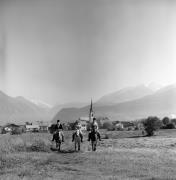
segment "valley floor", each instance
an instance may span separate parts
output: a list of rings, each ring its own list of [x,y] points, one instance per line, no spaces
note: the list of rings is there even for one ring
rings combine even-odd
[[[65,143],[63,146],[63,151],[59,153],[55,151],[38,152],[32,151],[27,152],[19,150],[16,150],[10,153],[5,153],[1,146],[0,165],[0,179],[7,180],[15,180],[22,179],[26,180],[31,179],[36,180],[67,179],[94,180],[98,179],[109,180],[119,179],[120,180],[144,180],[155,179],[157,180],[176,179],[176,173],[175,169],[176,165],[176,130],[163,130],[158,132],[156,136],[150,137],[141,137],[141,133],[137,131],[107,132],[102,132],[108,139],[104,139],[100,142],[96,152],[91,152],[89,143],[86,140],[86,135],[85,137],[81,152],[79,153],[73,151],[73,145],[70,138],[71,134],[66,134],[67,138]],[[52,136],[48,134],[42,135],[36,135],[38,134],[30,135],[26,134],[24,135],[17,136],[12,140],[17,139],[19,145],[20,139],[24,139],[41,138],[50,140]],[[9,138],[9,142],[12,141],[11,137],[0,137],[0,142]]]

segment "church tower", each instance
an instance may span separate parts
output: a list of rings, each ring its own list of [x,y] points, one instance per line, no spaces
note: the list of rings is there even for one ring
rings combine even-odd
[[[92,100],[91,98],[91,103],[89,113],[89,122],[92,122],[93,120],[94,115],[93,108]]]

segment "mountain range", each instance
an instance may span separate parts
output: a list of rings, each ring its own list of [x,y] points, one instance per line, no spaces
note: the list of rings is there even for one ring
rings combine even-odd
[[[43,120],[45,121],[49,119],[49,118],[51,119],[49,111],[49,108],[47,111],[46,109],[36,105],[23,97],[19,96],[20,97],[11,97],[0,91],[0,125],[7,123],[19,123],[17,124],[23,123],[27,121],[31,122],[35,121],[39,121]]]
[[[129,101],[141,98],[141,97],[152,94],[154,91],[148,87],[144,85],[137,85],[139,86],[131,87],[127,87],[120,90],[119,91],[108,94],[100,98],[96,103],[96,104],[101,106],[104,105],[111,105],[127,101]]]
[[[158,85],[152,84],[152,86],[139,85],[134,87],[128,87],[112,93],[105,95],[93,104],[93,108],[96,116],[107,117],[112,121],[117,120],[133,120],[147,117],[151,115],[155,115],[160,117],[173,115],[176,114],[176,85],[173,85],[162,87]],[[21,96],[17,97],[11,97],[0,91],[0,125],[7,123],[15,123],[19,124],[23,123],[27,121],[31,122],[38,121],[50,121],[55,122],[58,118],[63,122],[75,121],[80,117],[87,117],[89,112],[90,105],[87,103],[79,103],[79,102],[57,105],[53,107],[41,101],[31,100],[25,98]]]
[[[64,107],[79,107],[79,108],[84,106],[88,104],[85,103],[69,103],[65,104],[57,105],[53,107],[46,103],[40,100],[32,100],[25,98],[21,96],[16,97],[12,97],[5,94],[4,92],[0,91],[0,125],[5,125],[3,124],[10,123],[23,124],[28,121],[28,122],[45,121],[51,121],[54,115]]]
[[[172,114],[176,114],[176,86],[172,85],[156,90],[150,89],[148,86],[141,85],[134,87],[129,87],[110,94],[105,95],[92,105],[94,106],[95,116],[108,117],[111,121],[120,120],[126,121],[144,118],[150,116],[158,116],[160,117],[169,116]],[[86,106],[81,108],[65,108],[59,111],[54,117],[52,121],[54,122],[58,119],[62,119],[64,121],[72,121],[78,119],[79,117],[83,117],[88,116],[89,106]]]

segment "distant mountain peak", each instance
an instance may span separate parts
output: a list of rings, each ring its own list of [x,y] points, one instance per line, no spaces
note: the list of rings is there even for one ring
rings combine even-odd
[[[147,87],[154,91],[156,91],[162,88],[164,86],[160,84],[155,82],[152,82],[148,84]]]
[[[97,101],[97,104],[101,105],[102,104],[113,104],[120,103],[125,101],[129,101],[140,98],[144,96],[152,94],[153,92],[152,90],[143,84],[139,84],[141,85],[133,86],[126,87],[110,94],[108,94],[104,96]]]
[[[46,108],[50,108],[48,109],[52,108],[52,105],[51,105],[40,100],[35,100],[34,99],[30,100],[31,102],[40,107]]]
[[[157,91],[159,93],[161,93],[169,91],[175,91],[176,89],[176,84],[171,84],[166,86],[165,86]]]

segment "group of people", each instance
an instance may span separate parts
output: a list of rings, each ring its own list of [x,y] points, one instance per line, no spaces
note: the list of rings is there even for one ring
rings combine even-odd
[[[62,125],[60,121],[61,120],[57,120],[57,123],[55,127],[55,132],[54,132],[52,141],[56,140],[59,137],[55,137],[59,135],[60,136],[62,142],[64,142],[63,126]],[[93,120],[91,124],[90,125],[90,130],[88,138],[88,141],[90,141],[91,137],[91,133],[96,133],[98,138],[100,139],[98,140],[101,140],[97,121],[96,122],[96,118],[93,118]],[[78,121],[75,126],[76,131],[75,132],[73,135],[72,141],[74,141],[74,135],[80,136],[81,140],[82,143],[83,141],[83,134],[81,130],[81,125]]]

